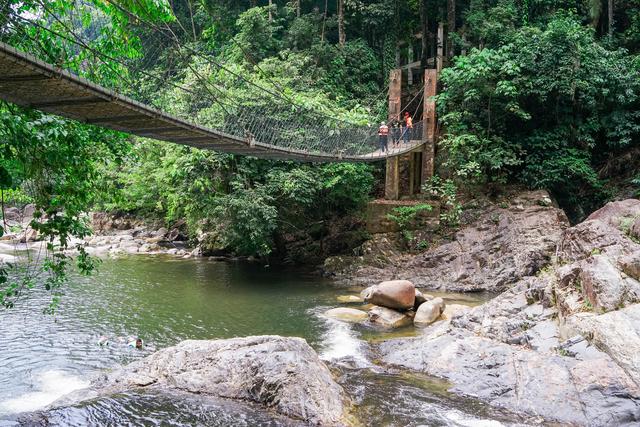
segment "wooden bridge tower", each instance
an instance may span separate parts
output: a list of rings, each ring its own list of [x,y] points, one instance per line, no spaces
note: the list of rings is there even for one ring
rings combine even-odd
[[[423,183],[433,176],[434,171],[435,142],[437,135],[437,125],[434,96],[437,90],[437,69],[425,69],[424,74],[424,96],[422,116],[423,123],[422,130],[422,135],[413,135],[413,138],[420,137],[423,143],[414,150],[408,153],[386,159],[385,189],[385,200],[398,200],[402,198],[410,198],[419,193]],[[400,119],[402,86],[402,69],[395,69],[390,72],[389,89],[389,114],[388,118],[390,122],[394,119]]]

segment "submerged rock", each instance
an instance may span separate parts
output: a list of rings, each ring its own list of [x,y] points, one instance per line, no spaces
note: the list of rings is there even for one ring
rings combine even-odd
[[[385,281],[370,287],[361,292],[365,302],[393,309],[397,309],[404,310],[413,308],[415,303],[416,293],[415,286],[410,281],[404,280],[394,280],[390,281]]]
[[[187,340],[173,347],[166,348],[109,375],[98,386],[102,393],[123,391],[133,387],[159,386],[199,394],[256,402],[281,414],[314,425],[342,425],[347,401],[343,390],[333,379],[331,373],[304,339],[274,336],[256,336],[252,337],[205,341]]]
[[[362,296],[358,295],[341,295],[337,297],[337,301],[341,303],[360,303],[364,302],[364,298]]]
[[[367,312],[352,308],[340,307],[327,310],[324,314],[325,316],[333,319],[356,323],[366,321],[369,317]]]

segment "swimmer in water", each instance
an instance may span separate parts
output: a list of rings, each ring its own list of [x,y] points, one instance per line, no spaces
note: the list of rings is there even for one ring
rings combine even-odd
[[[97,344],[100,346],[108,346],[110,343],[109,338],[106,336],[102,336],[98,339]]]
[[[142,349],[143,347],[143,343],[142,339],[138,337],[139,338],[132,339],[131,338],[127,344],[127,346],[138,349]]]

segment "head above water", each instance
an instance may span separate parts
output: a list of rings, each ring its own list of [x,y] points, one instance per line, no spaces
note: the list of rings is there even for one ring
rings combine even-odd
[[[143,346],[143,342],[141,338],[137,338],[135,342],[135,345],[136,349],[142,349]]]

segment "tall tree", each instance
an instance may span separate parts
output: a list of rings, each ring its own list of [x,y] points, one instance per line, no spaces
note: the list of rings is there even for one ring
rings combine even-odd
[[[346,39],[344,24],[344,0],[337,0],[338,18],[338,38],[340,46],[344,46]]]
[[[428,4],[428,0],[421,0],[420,5],[420,17],[422,37],[421,40],[421,57],[420,59],[422,68],[426,68],[428,60],[429,54],[429,34],[428,17],[427,8]]]
[[[448,20],[447,29],[447,43],[446,56],[448,61],[450,61],[454,54],[453,35],[456,29],[456,0],[447,0],[447,22]]]
[[[613,35],[614,24],[614,20],[613,16],[614,10],[613,0],[608,0],[608,31],[609,35]]]

